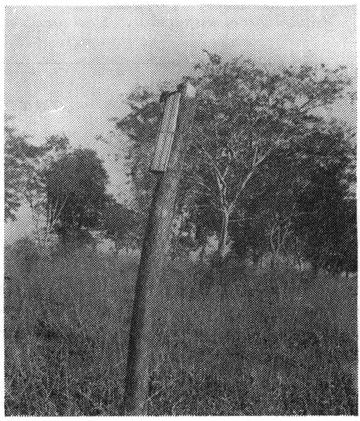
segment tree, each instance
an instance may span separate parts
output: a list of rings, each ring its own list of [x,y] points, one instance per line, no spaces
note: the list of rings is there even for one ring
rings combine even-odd
[[[328,174],[329,189],[333,185],[332,195],[328,204],[333,203],[333,209],[345,206],[345,200],[349,202],[350,187],[354,181],[354,148],[350,140],[354,135],[353,130],[340,122],[333,121],[321,127],[317,127],[289,148],[284,149],[280,148],[269,158],[244,196],[242,204],[243,212],[243,218],[232,225],[235,250],[241,255],[245,255],[249,249],[254,250],[254,243],[258,243],[263,252],[270,251],[272,255],[272,265],[276,262],[280,254],[287,256],[289,252],[299,256],[299,245],[302,244],[302,256],[307,259],[314,258],[314,254],[319,251],[320,243],[313,245],[313,250],[304,251],[309,246],[303,232],[300,236],[299,226],[300,222],[310,236],[315,236],[316,231],[326,218],[331,214],[331,210],[326,211],[311,225],[311,212],[319,208],[319,203],[315,202],[324,194],[325,184],[318,179],[319,173],[323,174],[323,182],[326,178],[324,171]],[[325,236],[319,234],[319,242],[327,241]],[[350,230],[350,211],[346,224]],[[338,195],[334,194],[339,187],[341,191]],[[337,175],[334,179],[331,175],[334,171]],[[340,237],[336,242],[340,246]],[[311,201],[312,210],[308,209]],[[331,224],[328,228],[336,226]],[[308,197],[311,191],[312,197]]]
[[[197,66],[202,74],[199,79],[201,86],[201,97],[195,120],[194,141],[191,151],[192,159],[189,166],[188,176],[194,180],[202,194],[208,194],[212,211],[218,213],[221,224],[218,234],[219,239],[218,258],[221,263],[229,250],[229,225],[232,219],[241,219],[243,202],[246,198],[246,193],[273,155],[281,149],[286,149],[299,142],[314,128],[325,123],[318,114],[319,108],[329,106],[342,96],[349,81],[345,74],[341,74],[341,69],[329,70],[323,64],[319,69],[309,66],[301,66],[297,69],[291,67],[277,72],[266,69],[249,60],[234,60],[223,65],[217,56],[215,61],[210,54],[210,62]],[[281,226],[286,234],[288,224],[277,217],[276,237]]]
[[[344,67],[331,70],[322,65],[317,68],[310,66],[289,67],[278,71],[266,69],[250,60],[236,59],[223,64],[219,56],[207,53],[210,60],[195,66],[200,75],[192,80],[199,90],[199,100],[192,135],[192,140],[185,163],[187,167],[181,185],[180,199],[188,206],[194,206],[195,210],[190,212],[196,225],[203,226],[203,217],[207,214],[208,231],[216,231],[219,241],[218,250],[215,262],[222,264],[231,247],[230,224],[241,219],[247,191],[253,188],[257,175],[263,171],[265,164],[279,148],[285,149],[302,141],[314,128],[327,124],[321,116],[321,109],[328,107],[344,95],[350,82]],[[148,203],[147,193],[151,186],[147,173],[161,110],[155,95],[143,90],[129,96],[131,111],[125,118],[116,122],[118,128],[128,135],[131,141],[130,160],[131,173],[137,200],[145,207]]]
[[[28,142],[29,135],[23,134],[17,134],[16,129],[10,124],[13,117],[5,115],[5,120],[4,135],[5,139],[4,156],[5,202],[5,221],[10,220],[15,220],[17,211],[21,205],[26,189],[26,185],[30,179],[34,176],[35,170],[35,165],[40,157],[47,151],[43,146],[37,147]]]
[[[100,226],[101,214],[107,204],[110,200],[110,196],[106,192],[106,185],[108,181],[108,176],[102,162],[97,156],[96,152],[90,149],[75,149],[74,151],[65,154],[58,159],[51,162],[48,168],[43,171],[44,183],[46,191],[46,213],[52,220],[56,215],[56,222],[54,227],[62,242],[65,245],[74,240],[74,233],[79,233],[84,229],[97,228]]]
[[[352,187],[355,180],[355,148],[351,140],[355,135],[353,129],[332,121],[328,126],[312,132],[306,137],[298,148],[298,153],[303,163],[302,168],[307,181],[303,189],[299,192],[296,202],[296,213],[294,219],[295,233],[301,239],[304,257],[311,262],[315,275],[320,268],[326,268],[335,273],[343,267],[345,259],[344,252],[344,236],[353,230],[354,221],[352,199]]]
[[[330,270],[333,274],[345,269],[346,265],[349,241],[353,243],[354,234],[354,213],[351,209],[352,204],[348,197],[349,185],[342,180],[342,169],[340,165],[332,163],[325,167],[320,167],[314,170],[311,176],[311,182],[299,197],[297,204],[299,213],[296,219],[296,230],[303,243],[303,251],[306,259],[311,262],[315,276],[320,268]]]
[[[102,229],[104,230],[104,238],[112,240],[114,244],[115,254],[117,255],[120,249],[124,247],[128,250],[129,248],[133,248],[139,245],[140,228],[138,219],[135,211],[126,207],[125,205],[115,202],[106,207],[103,213]]]
[[[48,248],[50,238],[54,231],[55,226],[58,222],[63,205],[60,201],[55,204],[49,204],[47,198],[46,179],[45,175],[48,168],[56,161],[70,151],[70,144],[68,138],[64,136],[53,135],[47,138],[42,148],[43,152],[39,158],[33,161],[29,167],[28,177],[24,186],[24,193],[23,195],[30,207],[34,228],[34,232],[38,246],[43,252]]]
[[[5,115],[5,220],[14,220],[16,217],[16,212],[22,203],[26,203],[30,206],[31,214],[34,225],[34,233],[37,244],[42,250],[46,247],[49,236],[53,231],[54,225],[58,218],[61,208],[61,204],[58,204],[57,208],[49,208],[47,201],[44,172],[53,161],[58,159],[66,153],[69,149],[69,140],[65,135],[61,136],[53,135],[46,139],[44,143],[37,146],[32,144],[27,140],[30,136],[16,134],[16,129],[10,125],[11,117]]]
[[[256,267],[265,253],[269,251],[268,224],[268,210],[259,207],[259,202],[256,200],[252,200],[251,203],[246,203],[244,206],[244,211],[242,215],[242,218],[237,221],[232,221],[231,228],[231,236],[233,241],[232,248],[240,259],[244,259],[247,257],[251,257],[253,263]]]

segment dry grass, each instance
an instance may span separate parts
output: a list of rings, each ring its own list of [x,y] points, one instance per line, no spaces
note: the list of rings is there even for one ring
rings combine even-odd
[[[178,261],[167,266],[162,288],[158,293],[159,309],[154,327],[157,339],[157,348],[152,362],[149,403],[149,413],[155,415],[177,414],[182,415],[341,414],[357,414],[356,370],[357,354],[356,343],[356,279],[334,279],[324,276],[309,286],[304,276],[291,269],[273,272],[257,272],[230,264],[217,278],[229,281],[227,291],[222,291],[216,281],[206,287],[205,270],[186,261]],[[130,310],[137,263],[135,258],[120,257],[116,259],[105,255],[77,252],[70,256],[33,262],[25,269],[21,256],[8,254],[6,270],[11,277],[5,288],[5,303],[6,415],[115,415],[119,413],[122,397]]]

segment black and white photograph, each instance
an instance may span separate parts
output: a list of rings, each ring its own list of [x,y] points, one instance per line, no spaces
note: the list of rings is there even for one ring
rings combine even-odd
[[[357,232],[356,176],[357,74],[356,4],[220,4],[179,4],[33,5],[3,5],[4,16],[3,267],[3,411],[6,416],[225,416],[358,415]]]

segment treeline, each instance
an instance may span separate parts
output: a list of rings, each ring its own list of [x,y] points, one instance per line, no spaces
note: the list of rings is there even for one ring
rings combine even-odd
[[[215,249],[211,257],[211,266],[221,266],[232,254],[242,260],[251,260],[255,266],[266,256],[270,256],[270,264],[274,266],[284,259],[301,268],[305,262],[310,263],[315,274],[321,268],[335,273],[357,271],[355,178],[355,128],[339,120],[326,118],[327,110],[346,97],[353,98],[351,83],[344,66],[332,70],[324,65],[317,67],[303,65],[275,70],[241,58],[226,62],[216,55],[208,54],[208,60],[195,66],[195,75],[189,79],[198,89],[198,104],[177,205],[177,219],[173,237],[172,257],[198,250],[201,258],[205,255],[207,245],[211,243]],[[162,110],[158,93],[138,88],[127,99],[131,111],[123,118],[114,118],[116,128],[126,134],[130,141],[128,164],[134,199],[129,206],[119,204],[106,191],[108,177],[101,161],[93,150],[85,149],[71,149],[67,137],[54,136],[38,147],[30,145],[25,137],[18,135],[7,120],[5,130],[5,218],[14,219],[21,200],[26,199],[32,210],[37,241],[45,247],[53,232],[65,248],[95,241],[90,232],[95,229],[114,242],[116,253],[121,247],[140,247],[154,180],[148,172]]]

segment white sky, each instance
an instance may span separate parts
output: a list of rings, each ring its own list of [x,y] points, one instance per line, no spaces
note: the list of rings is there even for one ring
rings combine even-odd
[[[124,191],[124,172],[121,160],[115,163],[107,155],[115,150],[98,145],[94,138],[99,133],[106,135],[113,127],[107,120],[114,116],[123,116],[127,109],[123,100],[136,85],[156,85],[166,80],[178,81],[183,74],[192,72],[193,65],[205,56],[201,53],[204,48],[230,59],[241,54],[270,64],[325,63],[331,65],[345,64],[355,73],[356,63],[355,6],[338,7],[212,6],[199,7],[165,6],[59,7],[10,7],[6,8],[5,47],[5,112],[16,117],[15,124],[20,130],[33,135],[35,141],[43,141],[45,136],[65,132],[74,144],[97,148],[110,174],[113,192]],[[17,224],[7,224],[6,237],[10,241],[29,227],[27,211],[23,209]],[[118,143],[120,150],[125,141],[118,137]],[[339,110],[340,115],[348,114],[348,110]]]

